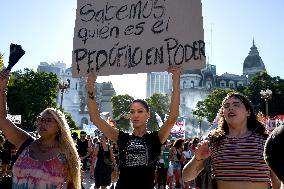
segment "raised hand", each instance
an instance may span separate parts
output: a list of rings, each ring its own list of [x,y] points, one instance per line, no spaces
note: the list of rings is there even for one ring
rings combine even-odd
[[[195,148],[195,159],[199,161],[199,160],[203,160],[207,158],[211,155],[211,151],[209,147],[209,141],[207,140],[203,140],[205,141],[200,141],[202,142],[198,143],[196,150]]]

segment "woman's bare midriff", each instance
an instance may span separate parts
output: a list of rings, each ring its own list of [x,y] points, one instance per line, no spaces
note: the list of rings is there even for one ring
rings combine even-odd
[[[269,183],[262,182],[258,182],[240,181],[227,181],[217,180],[217,183],[218,189],[269,189],[270,187]]]

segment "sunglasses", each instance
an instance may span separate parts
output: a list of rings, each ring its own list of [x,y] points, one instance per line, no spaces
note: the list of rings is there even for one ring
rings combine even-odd
[[[53,118],[49,118],[39,117],[37,118],[37,122],[41,122],[49,124],[50,123],[55,122],[57,121]]]

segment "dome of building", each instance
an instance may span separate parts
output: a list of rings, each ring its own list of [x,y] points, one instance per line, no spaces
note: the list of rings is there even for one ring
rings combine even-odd
[[[245,72],[246,69],[256,68],[260,68],[264,69],[265,67],[263,62],[260,56],[259,57],[259,53],[257,47],[256,47],[253,39],[253,45],[250,49],[249,55],[245,58],[243,65],[243,71]]]
[[[253,45],[250,49],[249,55],[245,58],[243,65],[243,75],[247,76],[249,81],[253,78],[255,74],[260,72],[265,71],[265,66],[260,56],[256,46],[255,47],[254,39],[253,41]]]
[[[245,69],[248,68],[261,67],[263,64],[262,60],[260,56],[247,56],[244,62],[243,68]]]

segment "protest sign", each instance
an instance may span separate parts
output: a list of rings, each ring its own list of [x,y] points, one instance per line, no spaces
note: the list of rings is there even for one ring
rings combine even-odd
[[[169,66],[178,66],[186,70],[203,68],[205,65],[205,49],[201,0],[125,0],[121,1],[113,0],[77,0],[77,8],[73,42],[72,61],[72,72],[73,77],[86,76],[92,69],[98,76],[138,73],[165,71]]]

